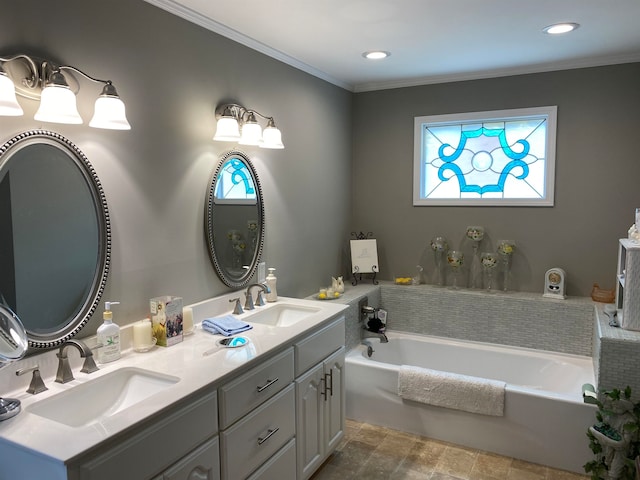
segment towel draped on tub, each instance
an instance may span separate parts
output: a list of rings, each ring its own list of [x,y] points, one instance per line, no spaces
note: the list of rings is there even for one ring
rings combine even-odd
[[[504,406],[505,382],[411,366],[402,365],[399,372],[398,383],[398,394],[401,398],[427,404],[481,414],[496,416],[504,416]]]

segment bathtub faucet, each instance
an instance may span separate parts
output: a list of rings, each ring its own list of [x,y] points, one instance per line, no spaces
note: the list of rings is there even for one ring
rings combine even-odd
[[[371,338],[379,338],[381,343],[388,343],[388,339],[385,333],[386,327],[378,317],[378,313],[379,309],[369,306],[363,306],[361,311],[364,321],[362,339]]]
[[[363,328],[362,342],[367,341],[364,339],[371,338],[378,338],[380,339],[380,343],[388,343],[388,339],[385,333],[385,329],[384,328],[378,331],[373,331],[369,330],[365,327],[363,327],[364,329]]]

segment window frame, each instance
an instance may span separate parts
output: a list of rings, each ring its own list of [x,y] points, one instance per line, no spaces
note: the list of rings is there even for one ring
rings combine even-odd
[[[413,206],[521,206],[550,207],[554,206],[555,172],[556,133],[557,125],[557,106],[538,107],[438,115],[419,116],[414,118],[414,157],[413,180]],[[494,122],[511,121],[546,116],[547,126],[546,131],[544,197],[540,198],[440,198],[430,199],[421,197],[423,182],[423,129],[425,125],[433,126],[460,123]]]

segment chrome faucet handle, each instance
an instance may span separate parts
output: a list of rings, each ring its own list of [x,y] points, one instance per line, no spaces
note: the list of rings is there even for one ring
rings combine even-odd
[[[58,359],[58,367],[55,382],[60,383],[67,383],[75,379],[74,378],[69,362],[66,351],[64,350],[65,346],[64,344],[56,355]]]
[[[48,390],[48,389],[44,383],[39,370],[39,365],[34,365],[36,366],[20,369],[15,372],[17,377],[30,372],[33,372],[31,381],[28,388],[26,392],[34,395],[42,392]]]
[[[91,354],[86,356],[82,367],[80,371],[83,373],[92,373],[99,370],[99,369],[96,364],[94,359],[93,354]]]
[[[258,306],[264,306],[265,304],[264,298],[262,292],[263,294],[263,290],[259,290],[258,293],[255,304]]]
[[[255,307],[252,296],[250,290],[251,289],[248,289],[245,294],[245,302],[244,309],[247,310],[253,310]]]
[[[235,302],[233,313],[234,314],[239,315],[243,313],[244,313],[242,307],[240,303],[240,299],[238,296],[237,298],[229,299],[229,302]]]

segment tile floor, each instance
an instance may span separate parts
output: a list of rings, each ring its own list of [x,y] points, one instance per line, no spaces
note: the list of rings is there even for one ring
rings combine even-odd
[[[347,420],[346,435],[338,448],[310,480],[348,480],[355,479],[378,480],[512,480],[586,480],[587,476],[551,468],[427,438],[415,435],[358,422]]]

